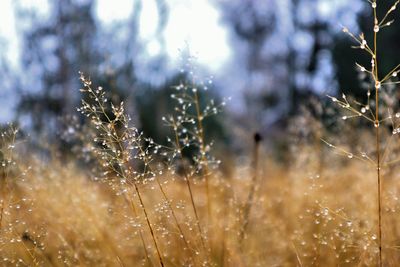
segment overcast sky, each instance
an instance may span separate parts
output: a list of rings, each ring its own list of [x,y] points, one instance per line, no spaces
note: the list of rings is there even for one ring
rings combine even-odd
[[[199,62],[204,64],[210,67],[211,71],[218,71],[230,56],[227,33],[225,29],[219,24],[219,12],[206,0],[168,0],[170,6],[169,21],[165,32],[167,51],[173,60],[179,59],[179,54],[178,50],[185,47],[186,42],[194,54],[198,56]],[[18,37],[12,5],[13,0],[0,0],[0,35],[8,41],[9,47],[7,54],[13,63],[18,62]],[[131,0],[97,0],[96,12],[101,21],[105,23],[111,23],[117,20],[127,18],[131,12],[133,4]],[[143,2],[143,10],[141,18],[141,37],[151,39],[156,28],[157,24],[157,13],[155,1],[147,0]],[[47,13],[47,0],[19,0],[26,6],[39,7],[40,12]],[[150,54],[156,54],[159,48],[157,42],[149,41],[147,49]]]

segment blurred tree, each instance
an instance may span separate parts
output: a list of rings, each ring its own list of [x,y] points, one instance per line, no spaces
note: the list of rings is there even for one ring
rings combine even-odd
[[[289,49],[287,56],[287,63],[289,79],[289,92],[290,98],[288,114],[292,115],[296,114],[299,110],[301,103],[311,97],[317,92],[323,90],[327,91],[330,88],[323,88],[315,83],[314,79],[322,75],[321,68],[327,67],[321,65],[323,58],[329,56],[329,49],[331,44],[332,36],[327,19],[322,17],[318,16],[318,2],[311,0],[291,0],[291,21],[293,34],[298,37],[288,41]],[[334,77],[332,72],[331,76],[325,75],[325,84],[323,86],[334,83]],[[301,47],[297,44],[302,39],[307,39],[308,43],[306,47]],[[309,17],[304,16],[303,10],[309,10]]]
[[[274,0],[262,1],[252,1],[236,0],[234,1],[216,1],[217,5],[220,9],[222,14],[223,20],[230,29],[232,36],[232,48],[235,52],[236,58],[234,59],[235,63],[236,71],[240,78],[244,79],[242,91],[243,92],[246,105],[247,113],[251,117],[253,121],[261,122],[266,120],[271,120],[271,116],[275,115],[270,108],[280,109],[281,101],[285,96],[282,67],[283,59],[279,50],[275,49],[277,37],[275,34],[277,24],[276,3]],[[276,90],[275,86],[279,84],[280,89]],[[269,114],[264,113],[267,108]],[[274,45],[274,49],[270,48]]]
[[[44,18],[33,11],[24,9],[21,5],[16,5],[16,10],[20,18],[26,18],[25,25],[29,25],[23,30],[22,55],[22,78],[25,82],[20,89],[22,94],[17,110],[19,114],[28,116],[34,130],[39,131],[43,129],[54,131],[60,126],[57,117],[70,113],[77,104],[77,90],[80,86],[77,76],[79,70],[95,74],[95,69],[101,60],[96,43],[97,26],[93,14],[94,0],[82,1],[64,0],[66,1],[51,1],[48,18]]]
[[[334,62],[332,58],[332,52],[338,31],[338,22],[344,17],[351,24],[360,10],[359,1],[334,3],[324,0],[281,0],[256,1],[236,0],[234,1],[215,1],[223,15],[223,19],[231,31],[232,37],[232,46],[235,53],[235,65],[241,78],[245,79],[242,90],[246,96],[248,109],[254,109],[249,114],[257,124],[262,123],[264,128],[271,129],[270,125],[284,120],[297,112],[301,103],[314,95],[324,95],[337,89]]]
[[[140,37],[140,24],[143,0],[132,0],[132,12],[127,20],[120,20],[110,25],[106,25],[97,20],[94,11],[96,0],[65,0],[65,1],[49,1],[49,10],[44,17],[35,10],[27,9],[20,4],[16,6],[16,12],[21,21],[23,35],[22,42],[22,66],[23,72],[20,77],[23,82],[17,85],[21,95],[17,110],[19,116],[30,122],[33,129],[38,133],[46,132],[51,135],[63,130],[63,125],[59,119],[74,111],[78,104],[78,90],[81,86],[79,82],[78,71],[82,71],[91,77],[94,82],[110,91],[113,102],[125,101],[128,111],[132,114],[145,111],[135,109],[135,90],[141,83],[139,76],[143,77],[147,65],[152,66],[161,72],[166,70],[161,68],[165,62],[165,51],[152,59],[143,59],[144,45]],[[165,43],[163,35],[164,28],[168,20],[168,7],[165,0],[154,0],[158,9],[158,24],[156,37],[163,48]]]
[[[12,110],[15,104],[14,81],[19,81],[16,78],[16,74],[14,70],[14,67],[7,56],[9,49],[8,43],[5,39],[0,36],[0,97],[0,104],[2,108],[2,112],[0,115],[0,121],[4,123],[4,122],[8,122],[13,119],[12,114]]]

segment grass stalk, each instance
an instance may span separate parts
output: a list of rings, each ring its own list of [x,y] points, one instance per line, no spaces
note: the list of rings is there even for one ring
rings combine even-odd
[[[159,262],[160,266],[163,267],[165,266],[162,258],[158,244],[155,236],[153,228],[150,222],[148,214],[145,208],[141,194],[136,183],[134,183],[134,187],[140,203],[140,205],[145,216],[145,219],[151,234],[153,242],[155,246]]]
[[[247,232],[247,228],[249,223],[249,218],[252,204],[254,200],[254,195],[255,195],[257,179],[259,162],[259,150],[262,139],[259,133],[254,134],[254,140],[253,161],[254,166],[253,168],[253,172],[250,191],[247,198],[243,212],[243,219],[242,224],[239,235],[239,245],[241,249],[245,233]]]
[[[183,168],[183,172],[186,184],[188,189],[192,207],[195,215],[196,223],[200,236],[201,243],[204,250],[206,249],[203,233],[196,205],[194,199],[194,197],[190,181],[191,180],[184,166]],[[182,152],[182,148],[180,144],[179,137],[177,129],[177,126],[174,118],[172,118],[174,133],[175,139],[175,143],[176,147],[179,152],[180,159],[183,160]]]
[[[380,135],[379,112],[379,91],[380,85],[378,69],[377,50],[377,35],[378,31],[374,29],[374,68],[375,90],[375,100],[376,104],[375,115],[375,125],[376,144],[377,172],[377,180],[378,218],[378,239],[379,255],[379,259],[378,263],[380,267],[383,265],[382,259],[382,212],[381,208],[382,204],[381,197],[381,168],[380,145]],[[374,27],[377,27],[378,23],[376,8],[377,7],[373,8],[374,14]]]
[[[143,235],[142,229],[140,227],[139,232],[139,234],[144,251],[146,260],[148,264],[148,266],[152,266],[151,262],[150,261],[149,255],[147,251],[147,249]],[[128,197],[125,193],[125,198],[127,199],[129,203],[134,216],[137,217],[137,211],[135,207],[135,205],[132,198]]]
[[[91,116],[94,124],[96,125],[96,122],[103,122],[98,114],[103,114],[106,120],[107,128],[101,123],[97,124],[98,129],[101,129],[106,135],[108,139],[108,144],[111,146],[116,146],[122,152],[124,149],[121,143],[123,141],[120,137],[112,135],[115,133],[109,131],[115,130],[116,119],[112,120],[107,114],[104,104],[105,94],[99,90],[94,91],[91,87],[91,81],[85,77],[81,72],[80,74],[80,78],[83,84],[86,89],[80,90],[87,93],[94,99],[100,111],[96,111],[96,107],[92,107],[89,105],[85,105],[82,108],[83,112]],[[161,254],[156,238],[155,234],[146,209],[139,188],[135,179],[132,183],[139,200],[141,208],[144,214],[147,226],[148,226],[157,254],[160,266],[165,267]],[[116,170],[112,165],[110,166],[114,173],[128,181],[130,180],[129,178],[136,178],[134,177],[127,177],[125,174],[124,165],[129,161],[124,158],[121,158],[120,154],[116,153],[116,155],[111,155],[117,160],[124,163],[119,165],[120,171]],[[128,124],[129,118],[128,120],[124,114],[120,109],[116,115],[117,110],[114,108],[114,115],[121,123],[129,129]],[[84,104],[87,102],[83,101]]]
[[[139,200],[141,208],[145,217],[146,223],[149,229],[153,242],[154,245],[156,249],[158,259],[161,267],[164,267],[164,263],[161,254],[154,232],[153,227],[151,223],[146,209],[138,186],[136,182],[135,181],[132,183]],[[121,170],[120,174],[122,174],[122,178],[123,177],[128,180],[129,177],[125,177],[123,167],[121,166]],[[120,149],[123,151],[123,148],[120,142],[117,142]],[[106,116],[108,121],[111,123],[111,121],[103,109],[103,111]]]
[[[5,205],[5,200],[6,196],[5,189],[5,177],[3,180],[3,177],[0,177],[1,194],[0,205],[0,232],[2,229],[3,221]]]
[[[158,187],[161,192],[165,202],[166,202],[169,209],[180,234],[180,238],[184,241],[185,245],[190,252],[192,252],[191,247],[190,249],[189,243],[187,239],[184,234],[183,230],[178,220],[174,209],[171,204],[171,202],[164,189],[162,185],[158,176],[155,176],[155,180]],[[146,159],[145,162],[146,166],[149,166],[149,168],[151,172],[150,161],[149,163]],[[138,147],[141,153],[145,153],[143,150],[142,146],[138,145]]]
[[[158,177],[155,178],[155,179],[158,186],[162,194],[164,199],[168,206],[171,212],[171,214],[178,229],[180,236],[180,238],[184,241],[185,245],[190,252],[192,253],[192,251],[189,245],[189,243],[187,239],[184,234],[183,230],[177,218],[176,214],[166,193],[163,187],[162,186],[160,181]]]
[[[202,164],[204,164],[204,171],[202,172],[205,180],[206,189],[207,201],[207,208],[208,220],[210,221],[212,217],[211,216],[211,203],[209,179],[209,175],[208,162],[206,156],[205,142],[204,135],[204,129],[202,121],[203,119],[203,115],[200,108],[200,103],[198,93],[199,92],[195,91],[194,96],[195,96],[194,100],[196,111],[197,121],[198,125],[199,137],[200,146],[201,160]]]

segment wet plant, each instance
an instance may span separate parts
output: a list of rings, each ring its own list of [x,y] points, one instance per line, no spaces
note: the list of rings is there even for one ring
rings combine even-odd
[[[145,147],[143,134],[135,127],[130,125],[131,119],[125,114],[123,102],[116,106],[108,100],[102,86],[92,90],[92,82],[81,73],[80,79],[83,84],[81,91],[87,98],[82,100],[82,106],[77,110],[90,119],[90,121],[99,132],[93,141],[96,144],[92,147],[104,170],[102,174],[111,179],[111,185],[127,185],[132,186],[137,197],[157,253],[159,264],[164,267],[164,263],[154,229],[154,225],[151,222],[141,192],[139,188],[141,183],[154,179],[155,173],[149,169],[149,165],[152,160],[152,153],[149,147]],[[131,202],[134,213],[135,211],[133,202]],[[138,161],[143,166],[138,166]],[[130,199],[133,194],[128,194]],[[144,250],[148,249],[144,246]]]
[[[172,136],[168,138],[169,147],[168,160],[169,169],[174,170],[181,163],[181,171],[189,193],[190,201],[195,217],[196,224],[200,237],[202,248],[206,253],[210,249],[207,244],[207,235],[204,228],[201,224],[198,210],[192,185],[199,176],[205,182],[205,186],[207,207],[207,217],[209,224],[212,217],[212,193],[211,185],[209,180],[212,175],[212,171],[219,165],[220,161],[214,158],[211,153],[212,142],[207,142],[204,124],[208,117],[217,115],[225,105],[225,100],[218,104],[212,99],[202,99],[212,81],[210,78],[206,83],[197,80],[192,69],[189,73],[190,82],[183,81],[178,85],[174,87],[175,93],[170,96],[175,102],[174,113],[161,118],[167,127],[171,128]],[[184,164],[187,154],[191,155],[189,159],[190,164]]]
[[[366,37],[363,32],[357,36],[351,32],[348,28],[344,27],[342,31],[349,35],[356,44],[353,48],[360,49],[366,53],[370,58],[371,65],[368,67],[355,63],[360,72],[367,74],[366,79],[371,84],[367,91],[367,102],[365,103],[349,99],[344,93],[340,99],[330,96],[331,100],[347,112],[342,118],[344,120],[355,118],[364,118],[375,130],[375,148],[374,157],[363,151],[356,153],[344,149],[324,140],[323,141],[329,146],[336,149],[339,153],[346,156],[350,159],[355,158],[366,162],[374,167],[376,172],[377,212],[377,232],[378,262],[379,266],[383,266],[383,254],[382,217],[382,193],[383,169],[394,162],[390,162],[386,161],[392,139],[398,132],[399,125],[397,113],[392,106],[388,105],[385,96],[389,87],[399,83],[396,79],[400,66],[399,64],[382,77],[379,67],[379,59],[381,56],[378,52],[378,36],[385,28],[390,26],[395,21],[390,19],[400,1],[396,1],[386,12],[382,18],[379,18],[377,10],[380,3],[376,0],[369,1],[372,8],[373,14],[373,23],[371,26],[372,38],[372,42],[368,42]],[[383,136],[386,132],[384,128],[388,122],[391,124],[392,132],[390,137],[386,138]]]

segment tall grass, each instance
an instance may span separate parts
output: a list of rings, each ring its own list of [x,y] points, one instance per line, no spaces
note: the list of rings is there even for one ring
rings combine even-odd
[[[194,165],[189,169],[183,168],[183,172],[190,198],[201,243],[206,261],[208,251],[205,239],[206,235],[203,231],[195,202],[191,182],[192,178],[197,175],[204,177],[207,195],[208,218],[210,218],[210,188],[208,180],[210,175],[209,164],[214,159],[209,156],[210,145],[205,141],[204,134],[203,120],[209,116],[217,113],[219,107],[212,101],[203,108],[199,98],[198,92],[194,85],[182,84],[176,88],[177,94],[171,95],[177,102],[175,113],[163,119],[167,126],[172,127],[174,141],[170,147],[157,144],[150,138],[146,138],[136,127],[131,125],[131,120],[124,110],[123,102],[118,106],[110,102],[102,88],[92,89],[92,82],[81,74],[81,80],[84,86],[81,90],[83,94],[82,106],[78,110],[89,119],[94,128],[95,136],[92,147],[93,152],[103,170],[102,175],[111,180],[112,186],[119,185],[128,185],[132,186],[140,204],[157,253],[160,265],[164,266],[162,255],[153,226],[151,222],[141,193],[140,184],[155,181],[178,229],[180,238],[184,241],[185,249],[191,253],[191,260],[194,262],[197,251],[189,244],[175,211],[159,177],[165,171],[172,170],[173,175],[176,160],[184,161],[183,153],[185,149],[192,149],[195,153],[193,157]],[[166,163],[170,167],[165,170],[154,171],[158,158],[166,158]],[[134,210],[132,196],[127,194]]]
[[[202,226],[214,228],[207,261],[209,265],[226,266],[294,266],[298,265],[307,266],[373,266],[376,262],[377,234],[374,221],[376,210],[370,203],[375,191],[373,173],[366,172],[362,162],[353,161],[348,165],[335,164],[325,169],[324,176],[308,175],[303,169],[313,166],[302,163],[300,167],[284,168],[271,161],[262,160],[261,169],[268,165],[266,175],[258,176],[259,188],[252,204],[243,244],[239,245],[243,222],[240,218],[253,182],[251,178],[252,170],[243,165],[236,170],[236,178],[226,181],[222,179],[212,191],[220,193],[213,196],[214,225]],[[0,240],[3,266],[121,266],[155,266],[159,264],[152,238],[141,208],[137,206],[137,217],[132,213],[131,204],[121,190],[114,191],[108,183],[101,183],[88,179],[87,173],[73,165],[51,160],[50,165],[28,160],[34,167],[25,180],[16,181],[9,195],[4,214]],[[203,266],[203,252],[191,261],[191,252],[186,251],[168,207],[164,203],[155,181],[149,181],[147,185],[140,185],[140,190],[165,266]],[[197,235],[196,220],[192,215],[189,192],[185,181],[177,179],[172,182],[173,176],[166,174],[167,183],[163,187],[176,208],[176,215],[192,248],[201,251],[201,246],[192,242]],[[396,192],[400,192],[400,187],[394,178],[385,183],[394,193],[385,197],[386,220],[392,225],[383,229],[386,236],[384,255],[385,265],[395,266],[400,258],[397,247],[399,242],[400,230],[397,223],[400,207]],[[198,218],[204,222],[208,212],[205,204],[206,194],[204,183],[193,183],[192,188],[198,208]],[[296,156],[308,158],[310,154],[306,151]],[[314,151],[315,147],[309,145],[302,148]],[[327,161],[335,161],[335,156],[327,156]],[[139,202],[136,195],[132,200]],[[215,181],[219,176],[212,176]],[[127,190],[132,186],[124,186]],[[146,259],[146,252],[150,258]]]
[[[77,110],[87,117],[88,117],[97,130],[97,137],[93,140],[95,143],[100,142],[100,146],[94,145],[93,148],[96,154],[100,157],[100,161],[104,170],[104,174],[108,175],[111,171],[111,175],[115,175],[117,179],[116,184],[126,184],[133,187],[138,200],[155,247],[160,266],[164,266],[164,262],[162,258],[160,249],[154,232],[154,228],[150,220],[138,183],[145,179],[153,178],[155,174],[149,169],[149,163],[152,159],[149,150],[143,147],[144,140],[141,133],[134,127],[130,127],[129,123],[130,119],[125,113],[123,103],[119,106],[115,106],[110,102],[111,111],[106,106],[108,101],[102,88],[92,89],[92,82],[81,74],[80,78],[84,87],[81,92],[87,95],[87,99],[83,98],[81,107]],[[133,168],[134,164],[133,160],[137,160],[145,166],[141,170],[137,170]],[[127,194],[129,199],[132,194]]]
[[[376,169],[377,191],[377,214],[378,222],[377,226],[378,256],[378,262],[379,266],[383,266],[382,227],[382,184],[383,180],[382,169],[386,164],[382,161],[382,154],[385,156],[389,149],[390,138],[383,152],[380,145],[383,141],[381,128],[383,123],[388,120],[391,120],[393,129],[396,129],[393,119],[394,110],[390,110],[391,107],[387,107],[388,111],[388,117],[382,118],[383,109],[381,106],[381,91],[385,89],[385,85],[394,84],[399,83],[389,80],[393,77],[397,77],[397,72],[400,66],[398,65],[393,69],[383,78],[379,78],[378,44],[378,35],[382,29],[391,25],[395,20],[389,20],[390,15],[395,11],[399,1],[396,1],[380,20],[377,15],[378,2],[375,0],[370,1],[373,12],[373,25],[371,25],[371,32],[373,32],[373,40],[372,45],[368,44],[365,36],[362,32],[358,37],[352,33],[346,28],[342,29],[358,44],[354,48],[363,50],[371,57],[371,66],[370,70],[362,65],[358,64],[357,65],[361,72],[367,72],[369,76],[375,96],[375,100],[372,104],[375,110],[374,113],[371,109],[371,90],[368,90],[367,95],[368,101],[366,105],[360,103],[354,100],[355,107],[348,100],[344,94],[341,101],[332,96],[331,99],[341,107],[351,113],[342,117],[345,120],[356,117],[361,117],[367,120],[375,129],[375,160],[373,160],[364,152],[359,156],[355,157],[367,161],[373,164]],[[348,157],[353,158],[354,154],[345,150],[338,149]],[[333,144],[327,143],[329,146],[337,148]],[[396,134],[395,130],[392,135]]]

